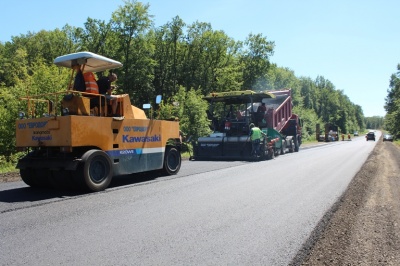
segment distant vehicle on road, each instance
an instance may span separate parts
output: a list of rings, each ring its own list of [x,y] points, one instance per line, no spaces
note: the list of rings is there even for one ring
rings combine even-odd
[[[353,135],[355,136],[359,136],[359,135],[358,131],[354,131]]]
[[[389,141],[393,142],[393,136],[389,134],[385,134],[383,137],[383,141]]]
[[[371,131],[372,132],[368,132],[366,135],[366,139],[367,141],[370,140],[374,140],[375,142],[375,133]]]

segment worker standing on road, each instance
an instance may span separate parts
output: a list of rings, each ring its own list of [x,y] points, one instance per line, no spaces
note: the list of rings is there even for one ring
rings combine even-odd
[[[266,134],[259,129],[261,128],[256,127],[252,122],[249,126],[250,130],[250,135],[252,143],[252,151],[251,155],[255,157],[259,156],[259,153],[261,140]]]

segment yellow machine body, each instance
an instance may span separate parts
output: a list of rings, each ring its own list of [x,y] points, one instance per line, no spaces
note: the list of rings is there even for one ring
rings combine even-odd
[[[168,174],[175,174],[179,171],[181,163],[180,151],[181,145],[179,123],[175,121],[169,121],[148,119],[144,110],[132,105],[128,94],[117,95],[117,114],[110,115],[111,108],[103,95],[95,95],[68,89],[67,91],[33,96],[27,96],[23,98],[27,103],[27,112],[16,121],[16,148],[20,151],[28,151],[27,155],[20,159],[16,167],[20,169],[22,179],[29,185],[41,187],[56,184],[60,178],[68,180],[73,179],[90,190],[95,191],[106,189],[112,178],[116,176],[161,169]],[[85,63],[94,70],[104,70],[108,63],[111,67],[121,66],[119,62],[88,52],[83,52],[60,57],[55,60],[56,65],[69,66],[74,59]],[[99,97],[99,101],[105,104],[90,108],[90,103],[95,97]]]

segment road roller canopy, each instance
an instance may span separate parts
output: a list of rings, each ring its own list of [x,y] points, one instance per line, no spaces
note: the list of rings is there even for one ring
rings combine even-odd
[[[55,65],[63,67],[71,68],[77,65],[85,65],[84,69],[87,73],[88,71],[93,72],[98,72],[106,70],[111,69],[122,67],[122,63],[106,57],[90,52],[84,51],[86,52],[79,52],[65,55],[57,57],[54,61]]]
[[[262,92],[257,92],[250,90],[245,90],[244,91],[240,91],[218,92],[214,92],[203,98],[204,99],[210,102],[224,102],[228,104],[236,104],[250,102],[262,102],[263,100],[264,99],[275,98],[275,95],[271,93],[266,91]]]

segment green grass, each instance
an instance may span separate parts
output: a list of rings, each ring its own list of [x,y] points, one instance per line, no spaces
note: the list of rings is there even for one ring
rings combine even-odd
[[[7,164],[0,165],[0,174],[3,173],[14,172],[18,171],[15,167],[15,165],[10,163],[5,163]]]

